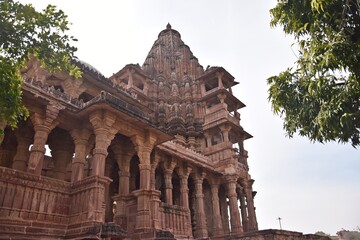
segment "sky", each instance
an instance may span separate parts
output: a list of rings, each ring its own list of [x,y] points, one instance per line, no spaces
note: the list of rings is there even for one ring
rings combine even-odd
[[[256,192],[255,203],[259,229],[280,229],[277,217],[282,217],[281,224],[283,229],[307,233],[323,232],[334,235],[341,229],[352,230],[360,226],[360,152],[349,145],[333,143],[320,144],[310,142],[307,138],[296,136],[289,140],[282,127],[282,120],[272,113],[268,98],[266,79],[294,65],[298,51],[292,44],[294,39],[285,35],[280,28],[271,28],[269,10],[276,5],[276,0],[226,0],[222,1],[206,0],[154,0],[104,1],[38,0],[34,1],[22,0],[23,3],[31,3],[39,10],[50,4],[56,5],[66,13],[71,24],[69,33],[77,38],[78,58],[89,63],[105,75],[109,77],[129,63],[142,64],[159,33],[170,23],[174,29],[180,32],[183,41],[187,44],[203,66],[222,66],[240,82],[233,90],[234,95],[247,105],[240,110],[241,124],[247,132],[251,133],[254,137],[245,141],[245,147],[249,153],[250,174],[255,181],[253,187]]]

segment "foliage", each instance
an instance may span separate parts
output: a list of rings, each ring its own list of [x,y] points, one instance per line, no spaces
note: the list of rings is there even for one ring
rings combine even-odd
[[[325,142],[333,140],[344,143],[350,143],[355,147],[360,145],[359,135],[360,127],[360,0],[279,0],[276,6],[270,12],[272,17],[271,26],[282,26],[284,33],[293,35],[299,50],[299,55],[294,68],[289,68],[278,75],[268,78],[269,90],[269,99],[272,105],[274,113],[280,115],[284,121],[284,129],[291,138],[296,132],[314,141]]]
[[[0,3],[0,98],[0,122],[7,122],[8,125],[15,127],[19,119],[27,117],[28,113],[26,109],[21,103],[21,85],[22,79],[20,74],[20,70],[28,58],[32,55],[39,59],[42,65],[50,71],[66,71],[75,76],[79,77],[81,74],[80,69],[70,63],[76,48],[70,45],[70,42],[77,40],[72,37],[65,34],[68,29],[69,31],[67,17],[62,10],[57,10],[55,6],[50,5],[41,12],[37,12],[31,5],[26,5],[10,0],[1,0]]]

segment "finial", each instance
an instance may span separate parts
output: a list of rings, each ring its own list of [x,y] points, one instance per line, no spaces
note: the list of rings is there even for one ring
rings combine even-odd
[[[169,22],[166,27],[166,29],[171,29],[171,26]]]

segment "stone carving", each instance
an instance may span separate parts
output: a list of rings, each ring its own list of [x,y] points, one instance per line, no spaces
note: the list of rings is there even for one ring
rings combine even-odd
[[[22,88],[24,105],[28,107],[31,119],[14,132],[3,123],[0,128],[5,130],[4,140],[0,146],[0,239],[95,239],[100,238],[119,239],[241,239],[248,232],[258,230],[254,202],[254,194],[247,164],[247,153],[242,142],[251,137],[240,125],[240,115],[234,114],[244,105],[231,94],[231,87],[236,84],[233,77],[222,67],[211,67],[205,71],[187,45],[182,41],[180,33],[168,24],[158,37],[141,67],[137,64],[128,64],[112,77],[106,78],[92,66],[81,61],[74,61],[84,72],[83,78],[73,79],[65,73],[51,73],[40,71],[34,58],[28,64]],[[239,146],[239,152],[233,148],[234,143]]]

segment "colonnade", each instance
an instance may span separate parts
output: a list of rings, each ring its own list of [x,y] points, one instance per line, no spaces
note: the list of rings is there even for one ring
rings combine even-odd
[[[67,132],[56,127],[59,123],[56,118],[60,108],[50,105],[44,115],[34,113],[30,117],[32,125],[28,123],[21,125],[21,131],[16,130],[14,134],[17,144],[16,152],[11,154],[4,149],[0,150],[1,159],[12,157],[12,163],[10,167],[22,171],[26,171],[37,175],[41,175],[46,144],[49,144],[54,162],[53,178],[75,182],[86,178],[85,170],[87,161],[86,156],[92,154],[91,169],[91,175],[105,176],[105,167],[108,155],[108,149],[110,149],[118,166],[119,185],[117,195],[113,198],[117,203],[114,219],[120,224],[126,224],[125,203],[130,194],[134,195],[137,200],[136,231],[146,231],[152,228],[159,227],[160,216],[154,215],[151,204],[159,200],[159,192],[156,188],[156,180],[155,171],[161,165],[164,174],[165,204],[174,205],[172,176],[175,170],[179,177],[180,189],[178,189],[180,198],[179,205],[190,212],[194,208],[195,228],[194,233],[190,232],[192,222],[190,218],[185,224],[189,230],[189,234],[193,234],[195,238],[204,238],[210,236],[220,236],[228,234],[236,235],[248,231],[257,230],[257,226],[252,194],[252,181],[241,179],[237,175],[221,176],[213,176],[211,172],[206,172],[197,167],[184,164],[184,159],[169,159],[153,154],[157,135],[152,134],[142,135],[134,135],[124,140],[115,137],[119,130],[116,124],[116,116],[108,112],[97,111],[88,116],[93,129],[84,128],[72,129]],[[130,192],[131,177],[130,168],[130,162],[134,155],[138,156],[139,188]],[[208,215],[205,211],[204,204],[208,204],[211,200],[211,212],[212,230],[207,226]],[[204,180],[210,183],[211,199],[205,199],[204,192]],[[71,178],[66,180],[66,163],[71,163]],[[193,192],[194,200],[191,207],[189,199],[193,196],[189,196],[189,191]],[[188,184],[191,177],[193,185]],[[32,143],[30,153],[28,149]],[[230,215],[228,217],[228,207]]]

